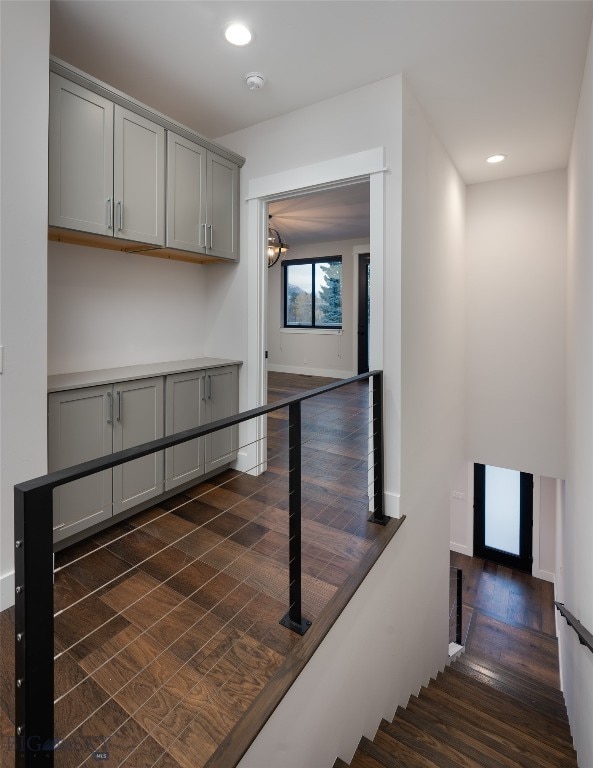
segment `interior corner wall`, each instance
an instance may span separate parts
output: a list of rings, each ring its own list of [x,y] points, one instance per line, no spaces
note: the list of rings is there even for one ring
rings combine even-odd
[[[565,474],[566,248],[566,171],[553,171],[470,186],[467,191],[467,254],[468,412],[468,458],[473,461],[561,479]]]
[[[47,161],[49,21],[49,2],[0,2],[0,88],[1,110],[0,137],[1,188],[0,231],[0,343],[3,348],[3,364],[0,383],[0,609],[14,603],[13,486],[18,483],[46,472],[46,444],[47,361],[46,344]]]
[[[448,609],[448,587],[451,495],[466,470],[465,447],[465,186],[411,91],[404,87],[403,130],[402,300],[402,475],[401,506],[422,545],[422,563],[430,562],[440,576],[429,597],[418,610],[428,624],[440,617],[432,631],[436,631],[444,646],[447,642],[446,614]],[[423,569],[415,568],[413,579],[424,578]]]
[[[558,528],[558,569],[561,575],[557,585],[557,597],[584,625],[589,631],[593,632],[593,486],[593,322],[593,158],[593,42],[590,38],[568,169],[568,256],[567,279],[567,469],[563,503]],[[561,678],[579,765],[593,766],[593,731],[590,726],[593,709],[593,653],[579,643],[576,634],[562,619],[558,619]]]
[[[162,361],[187,359],[206,356],[207,337],[211,326],[207,305],[205,272],[209,266],[50,241],[48,245],[48,366],[50,374],[107,368]],[[214,357],[227,357],[225,349],[218,349]]]
[[[337,755],[349,760],[362,733],[372,737],[381,717],[392,717],[396,706],[405,703],[443,664],[447,655],[447,594],[440,591],[440,585],[447,582],[445,564],[448,557],[448,489],[442,491],[445,506],[431,504],[428,510],[417,508],[425,497],[415,488],[420,479],[416,473],[409,485],[408,518],[373,571],[379,576],[367,578],[351,603],[355,621],[340,633],[333,630],[272,715],[241,762],[241,768],[276,764],[288,768],[331,768]],[[398,75],[218,139],[247,158],[241,177],[241,199],[246,200],[251,179],[260,179],[382,146],[388,171],[384,176],[385,210],[384,221],[385,269],[383,290],[385,297],[383,366],[385,374],[385,446],[386,488],[399,472],[399,445],[401,417],[401,308],[402,78]],[[225,295],[214,289],[210,298],[234,310],[236,336],[246,335],[244,287],[255,265],[242,260],[236,271],[228,274]],[[438,176],[433,201],[446,191],[448,204],[457,204],[457,217],[462,217],[462,199],[453,193],[463,191],[450,165]],[[389,649],[386,653],[366,653],[373,627],[378,627],[378,647]],[[242,226],[241,253],[247,253],[247,230]],[[434,537],[428,557],[425,553],[426,541]],[[442,596],[442,604],[435,606],[435,593]],[[371,260],[373,256],[373,230],[371,225]],[[444,484],[439,467],[439,489]],[[462,238],[463,226],[455,226]],[[433,561],[433,547],[439,551]],[[399,494],[399,479],[394,490]],[[422,557],[422,569],[416,568]]]
[[[331,332],[287,330],[283,329],[282,271],[281,262],[268,270],[268,309],[267,328],[268,370],[343,378],[357,374],[357,362],[354,357],[354,340],[356,333],[356,308],[354,304],[354,280],[358,273],[357,257],[354,252],[355,246],[368,244],[368,240],[357,240],[324,242],[291,247],[288,258],[292,260],[342,255],[342,333]]]

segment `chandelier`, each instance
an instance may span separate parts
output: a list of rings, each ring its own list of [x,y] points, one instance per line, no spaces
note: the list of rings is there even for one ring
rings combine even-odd
[[[286,252],[289,248],[289,245],[283,241],[277,229],[268,226],[268,235],[267,256],[268,268],[273,266]],[[271,213],[268,219],[272,218]]]

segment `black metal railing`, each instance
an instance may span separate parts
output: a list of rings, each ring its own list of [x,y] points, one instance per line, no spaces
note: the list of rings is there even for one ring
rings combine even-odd
[[[463,611],[462,601],[463,579],[463,573],[461,569],[454,567],[450,567],[450,582],[449,586],[450,598],[449,627],[450,625],[449,636],[450,642],[454,642],[461,646],[463,635],[462,631]]]
[[[565,607],[563,603],[555,601],[555,606],[567,622],[568,626],[572,628],[577,634],[580,644],[584,645],[593,653],[593,633],[586,629],[582,623],[569,611]]]
[[[53,765],[55,743],[54,724],[54,607],[53,584],[53,489],[63,485],[151,454],[266,415],[286,407],[289,412],[289,611],[279,622],[302,635],[312,623],[302,617],[301,527],[301,402],[359,381],[372,378],[372,406],[371,425],[373,477],[371,522],[383,525],[389,520],[384,510],[382,399],[383,395],[383,376],[381,371],[375,370],[331,384],[195,428],[124,450],[19,484],[15,488],[15,755],[17,766]]]

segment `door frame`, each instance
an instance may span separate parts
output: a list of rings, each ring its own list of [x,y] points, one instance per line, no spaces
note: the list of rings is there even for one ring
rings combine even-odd
[[[485,464],[474,463],[474,532],[473,555],[505,566],[520,571],[531,573],[533,562],[533,518],[534,478],[532,474],[520,472],[520,515],[519,556],[490,547],[485,544]]]
[[[371,301],[373,308],[370,353],[371,368],[383,369],[383,336],[384,298],[383,294],[385,253],[385,173],[384,146],[263,177],[251,179],[248,186],[247,209],[247,313],[247,402],[251,408],[267,403],[267,384],[265,350],[267,318],[267,264],[264,251],[267,245],[268,202],[357,182],[370,179],[370,250],[374,255],[371,279]],[[266,427],[264,418],[246,424],[239,443],[248,446],[239,456],[236,469],[258,474],[266,469]]]

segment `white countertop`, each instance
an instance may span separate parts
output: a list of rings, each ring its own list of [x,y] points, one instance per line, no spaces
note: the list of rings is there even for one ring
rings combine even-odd
[[[48,393],[66,390],[107,384],[157,376],[179,373],[188,371],[232,365],[241,365],[243,361],[215,358],[198,358],[185,360],[152,363],[98,370],[77,372],[53,375],[48,377]]]

